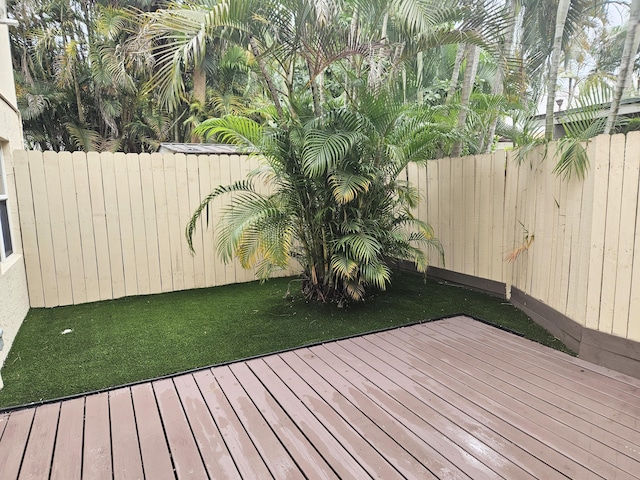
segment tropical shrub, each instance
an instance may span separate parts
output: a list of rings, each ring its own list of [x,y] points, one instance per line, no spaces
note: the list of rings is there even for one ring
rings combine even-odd
[[[191,249],[193,235],[200,217],[207,214],[210,202],[220,195],[235,192],[218,225],[217,249],[226,262],[235,256],[245,268],[256,266],[259,278],[267,279],[275,268],[286,268],[293,259],[302,267],[302,290],[308,299],[342,302],[363,300],[370,288],[385,290],[391,279],[390,259],[411,260],[422,273],[427,269],[427,256],[421,247],[429,247],[442,255],[442,248],[429,225],[413,216],[411,211],[418,203],[418,192],[402,178],[409,162],[423,162],[433,157],[437,142],[445,133],[429,121],[432,114],[428,107],[409,107],[393,101],[390,95],[380,93],[375,96],[363,93],[357,106],[351,104],[329,108],[320,117],[296,115],[277,125],[260,124],[249,118],[230,116],[206,120],[196,130],[207,137],[234,144],[260,159],[261,167],[249,175],[248,180],[217,188],[203,200],[188,225],[186,233]],[[271,194],[259,193],[254,186],[257,181],[269,182]]]

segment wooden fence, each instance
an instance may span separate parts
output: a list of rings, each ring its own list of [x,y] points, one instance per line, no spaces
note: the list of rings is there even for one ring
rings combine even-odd
[[[255,271],[242,269],[238,263],[223,264],[215,253],[213,228],[207,228],[205,220],[201,222],[194,239],[195,256],[189,252],[184,233],[187,222],[203,197],[218,185],[231,183],[244,178],[249,171],[257,166],[254,160],[239,156],[220,155],[198,156],[151,154],[129,154],[16,151],[14,155],[18,202],[31,307],[49,307],[131,296],[213,286],[255,280]],[[211,209],[211,225],[217,224],[224,199],[215,199]]]
[[[445,265],[433,258],[434,264],[453,271],[506,283],[508,293],[513,286],[588,328],[640,341],[640,252],[640,217],[639,213],[640,133],[595,138],[588,146],[591,168],[586,180],[563,181],[553,174],[553,144],[545,157],[543,149],[534,150],[520,166],[515,163],[512,152],[432,161],[425,167],[410,166],[409,177],[423,195],[416,214],[432,224],[445,249]],[[214,186],[243,179],[256,161],[239,156],[134,155],[86,153],[15,152],[15,174],[31,305],[38,308],[248,281],[255,279],[254,271],[245,271],[237,264],[223,265],[215,253],[213,231],[201,223],[195,239],[196,256],[189,253],[183,232],[193,210]],[[213,204],[211,223],[216,225],[223,202],[222,198]],[[520,251],[512,263],[505,260],[509,254]]]
[[[591,167],[586,179],[561,180],[553,173],[555,145],[551,145],[545,156],[543,148],[533,151],[518,167],[511,152],[452,159],[446,158],[428,163],[426,168],[413,166],[409,172],[409,179],[420,188],[424,198],[418,209],[418,216],[431,223],[445,248],[445,269],[506,283],[508,289],[515,287],[588,328],[640,341],[640,207],[638,186],[640,178],[640,131],[628,135],[602,136],[596,138],[587,146]],[[521,251],[513,262],[505,261],[510,253]],[[434,265],[442,266],[435,257]]]

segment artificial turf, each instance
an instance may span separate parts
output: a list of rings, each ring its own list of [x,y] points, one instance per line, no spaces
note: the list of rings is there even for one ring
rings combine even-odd
[[[299,295],[299,281],[292,279],[273,279],[263,284],[251,283],[127,298],[73,306],[31,310],[23,323],[2,371],[5,387],[0,392],[0,408],[78,394],[229,361],[458,313],[465,313],[520,333],[526,337],[557,349],[567,351],[564,345],[510,304],[498,298],[429,280],[417,274],[396,272],[389,290],[374,295],[365,302],[340,308],[333,304],[308,303]]]

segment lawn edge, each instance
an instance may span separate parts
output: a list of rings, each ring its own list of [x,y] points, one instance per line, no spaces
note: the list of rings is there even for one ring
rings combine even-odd
[[[118,389],[131,387],[142,384],[168,379],[174,378],[178,376],[197,372],[217,367],[224,366],[288,352],[304,348],[308,348],[378,333],[443,320],[460,316],[464,316],[493,327],[524,338],[525,334],[464,312],[450,314],[445,316],[419,320],[414,322],[354,334],[329,340],[323,340],[285,349],[237,359],[195,368],[166,375],[113,386],[66,396],[2,408],[0,408],[0,414],[10,413],[29,408],[80,398],[111,391]]]

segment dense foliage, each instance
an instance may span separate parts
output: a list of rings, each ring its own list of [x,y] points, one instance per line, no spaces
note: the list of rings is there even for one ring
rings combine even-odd
[[[362,93],[358,107],[351,105],[329,109],[319,117],[289,119],[284,125],[262,126],[248,118],[226,117],[204,121],[197,130],[244,147],[245,151],[258,156],[263,165],[246,181],[217,189],[204,200],[189,224],[187,234],[190,242],[198,220],[213,199],[224,193],[236,192],[217,227],[219,252],[226,260],[236,255],[244,267],[250,268],[259,263],[258,276],[268,278],[274,268],[284,268],[295,259],[303,268],[303,291],[307,297],[323,301],[332,300],[339,302],[363,299],[368,286],[384,290],[391,279],[390,259],[405,259],[415,263],[419,271],[426,271],[427,258],[421,247],[431,247],[441,254],[441,248],[430,226],[411,215],[411,210],[418,203],[418,192],[400,177],[409,162],[424,161],[433,155],[434,138],[439,137],[438,128],[431,123],[429,108],[410,108],[399,105],[380,92],[376,97]],[[263,194],[256,190],[254,180],[269,183],[271,194]]]

